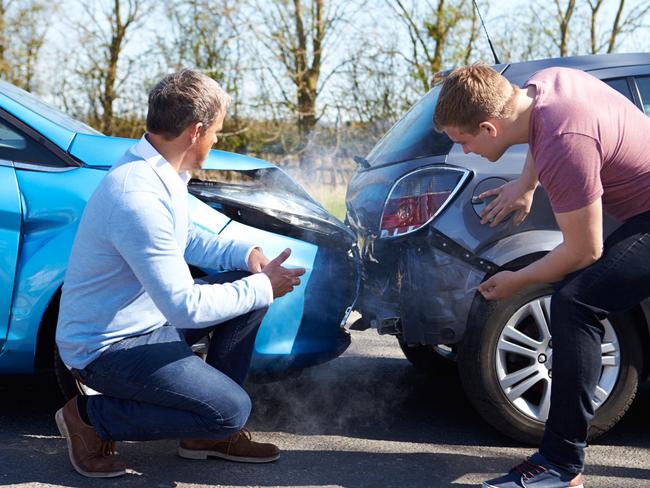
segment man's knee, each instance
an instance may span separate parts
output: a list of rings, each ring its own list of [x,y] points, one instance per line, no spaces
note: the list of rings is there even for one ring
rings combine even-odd
[[[551,317],[561,316],[566,314],[571,308],[575,306],[573,294],[566,287],[562,287],[554,292],[551,297]]]
[[[554,292],[551,298],[550,315],[550,322],[549,326],[552,335],[557,337],[568,324],[579,306],[570,287],[561,287]]]
[[[550,330],[552,335],[556,338],[565,332],[572,332],[579,328],[591,326],[600,332],[602,328],[600,321],[607,317],[607,312],[596,306],[589,304],[589,297],[581,296],[575,288],[571,286],[563,286],[554,292],[551,298],[551,313]]]
[[[215,414],[211,416],[209,431],[221,432],[225,429],[232,431],[237,431],[244,427],[251,413],[252,404],[249,396],[243,389],[238,387],[222,392],[219,397],[219,404],[214,407]]]

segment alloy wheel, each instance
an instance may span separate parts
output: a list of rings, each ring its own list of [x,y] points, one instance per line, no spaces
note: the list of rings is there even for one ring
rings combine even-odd
[[[553,351],[551,334],[549,329],[551,296],[547,295],[531,301],[517,310],[506,323],[497,342],[496,355],[496,371],[499,384],[506,397],[515,408],[528,417],[544,423],[547,419],[550,405]],[[601,373],[592,402],[596,410],[604,403],[613,391],[620,371],[621,353],[619,342],[613,327],[609,320],[602,321],[605,332],[601,348]]]

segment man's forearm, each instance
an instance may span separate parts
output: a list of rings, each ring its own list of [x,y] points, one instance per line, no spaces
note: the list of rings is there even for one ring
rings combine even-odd
[[[525,164],[519,179],[526,188],[531,189],[535,189],[539,183],[537,175],[535,168],[534,160],[530,151],[530,149],[527,154]]]
[[[598,259],[593,256],[578,255],[570,251],[564,244],[561,244],[542,258],[516,272],[523,286],[533,284],[553,283],[561,280],[569,274],[584,268],[588,266]]]

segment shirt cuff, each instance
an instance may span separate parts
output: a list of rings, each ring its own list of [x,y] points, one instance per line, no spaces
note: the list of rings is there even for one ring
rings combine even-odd
[[[258,249],[261,253],[263,249],[259,246],[255,245],[248,248],[244,259],[244,265],[241,269],[247,271],[249,271],[248,264],[249,257],[251,253],[254,249]]]
[[[274,300],[272,287],[269,277],[264,273],[256,273],[244,278],[254,291],[255,299],[254,309],[258,309],[270,306]]]

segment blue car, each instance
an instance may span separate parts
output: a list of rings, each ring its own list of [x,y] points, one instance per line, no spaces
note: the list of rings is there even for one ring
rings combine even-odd
[[[112,164],[136,141],[105,136],[11,84],[0,82],[0,359],[0,374],[25,374],[54,369],[65,397],[73,396],[77,387],[58,357],[54,341],[60,293],[71,247],[80,217],[89,198]],[[288,246],[293,252],[286,265],[306,268],[302,284],[293,292],[275,301],[268,311],[257,336],[251,373],[261,375],[281,375],[333,359],[346,349],[351,339],[342,326],[358,293],[359,279],[354,248],[355,236],[346,226],[328,213],[283,171],[264,161],[231,153],[212,151],[200,176],[189,183],[192,220],[212,233],[244,238],[262,245],[266,255],[272,257]],[[191,269],[196,277],[214,270]]]

